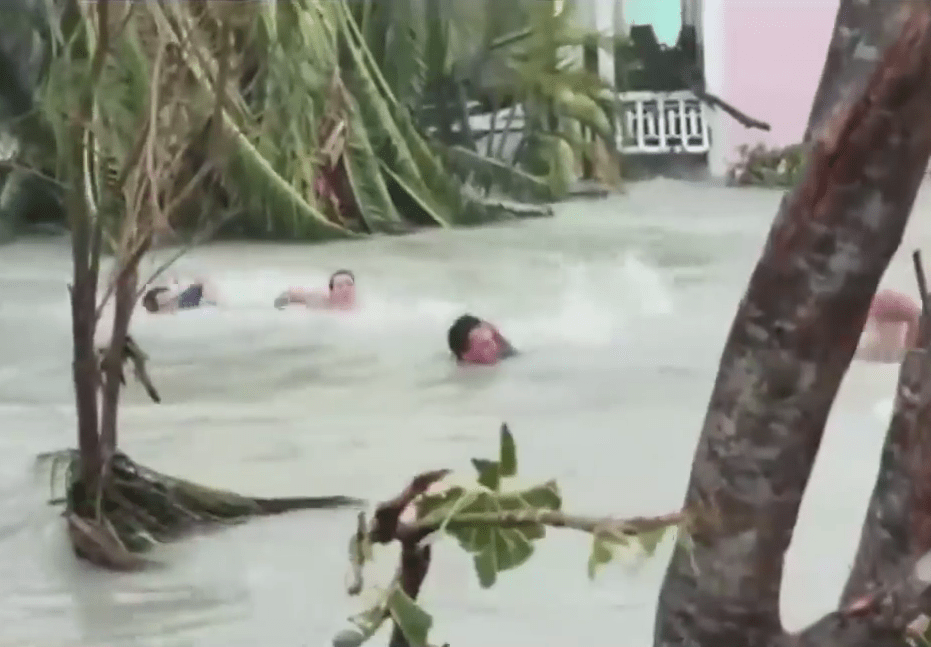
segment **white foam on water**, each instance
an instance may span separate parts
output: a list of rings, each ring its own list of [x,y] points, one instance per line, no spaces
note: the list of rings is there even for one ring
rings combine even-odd
[[[675,305],[671,283],[662,271],[636,252],[623,252],[613,259],[585,262],[559,261],[539,277],[501,277],[501,289],[482,296],[464,286],[475,301],[426,293],[410,285],[396,286],[381,276],[357,276],[359,307],[353,312],[320,311],[297,306],[276,310],[271,303],[284,289],[297,286],[325,289],[331,268],[310,268],[213,271],[193,263],[177,263],[159,283],[176,276],[183,282],[205,277],[216,287],[221,305],[184,311],[171,315],[154,315],[137,306],[130,329],[144,347],[161,360],[191,362],[203,357],[241,356],[257,350],[299,355],[313,349],[351,350],[361,358],[391,359],[393,364],[405,361],[434,362],[448,358],[446,331],[455,318],[466,311],[495,322],[519,349],[545,352],[549,349],[596,349],[621,342],[632,323],[674,313]],[[70,309],[64,289],[59,297],[46,292],[46,297],[21,315],[42,320],[34,324],[69,330]],[[97,332],[97,342],[102,345],[108,339],[112,323],[112,299],[104,311]],[[159,260],[149,261],[139,274],[147,279]],[[103,268],[102,280],[109,276],[110,268]]]

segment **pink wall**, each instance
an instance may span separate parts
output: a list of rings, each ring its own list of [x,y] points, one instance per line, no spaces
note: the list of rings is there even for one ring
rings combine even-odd
[[[723,0],[724,65],[722,98],[749,115],[771,124],[771,132],[747,129],[728,117],[722,117],[718,127],[724,129],[725,156],[733,160],[737,146],[761,142],[774,146],[782,146],[801,141],[830,40],[839,0]]]

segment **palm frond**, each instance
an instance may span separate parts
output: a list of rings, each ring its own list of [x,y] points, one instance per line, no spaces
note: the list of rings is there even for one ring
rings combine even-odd
[[[427,77],[426,49],[427,37],[427,23],[424,2],[433,0],[396,0],[391,4],[392,12],[384,57],[379,58],[375,54],[376,59],[390,63],[383,68],[388,84],[393,90],[399,102],[410,110],[416,109],[422,99]],[[373,4],[381,4],[380,0],[369,0]]]
[[[544,180],[500,160],[484,156],[460,146],[445,146],[441,148],[447,166],[463,180],[468,181],[486,190],[497,189],[503,194],[518,200],[532,202],[545,202],[554,200],[553,190]]]
[[[385,233],[394,233],[411,228],[402,226],[401,220],[382,176],[378,161],[370,145],[367,133],[354,100],[348,96],[349,108],[348,112],[349,118],[348,134],[344,157],[346,171],[361,214],[370,232]]]

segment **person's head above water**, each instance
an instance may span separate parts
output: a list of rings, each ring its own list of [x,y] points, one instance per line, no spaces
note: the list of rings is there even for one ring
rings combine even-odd
[[[451,351],[458,361],[462,362],[480,364],[494,364],[501,360],[516,354],[515,349],[501,334],[494,325],[470,314],[464,314],[453,322],[448,331],[448,344]]]
[[[330,277],[328,282],[330,301],[333,305],[345,307],[352,306],[355,301],[355,278],[353,272],[347,269],[340,269],[333,273]]]

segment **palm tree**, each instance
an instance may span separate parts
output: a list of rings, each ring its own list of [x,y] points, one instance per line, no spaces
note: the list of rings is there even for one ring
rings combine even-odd
[[[66,5],[62,22],[50,22],[45,34],[53,51],[38,105],[42,123],[53,135],[72,241],[73,279],[70,285],[73,347],[73,378],[77,418],[77,451],[60,452],[51,462],[67,466],[65,506],[69,535],[77,555],[109,569],[133,569],[146,564],[138,554],[161,540],[173,539],[192,527],[305,508],[327,508],[362,503],[346,496],[260,499],[215,490],[153,472],[132,461],[118,449],[118,412],[126,362],[130,361],[155,402],[161,401],[145,371],[145,355],[128,334],[139,286],[139,263],[159,231],[174,226],[182,204],[200,185],[200,178],[212,169],[212,158],[203,163],[190,160],[190,142],[202,138],[205,151],[248,150],[232,115],[237,106],[226,89],[233,58],[232,47],[221,47],[215,70],[186,58],[184,47],[196,48],[195,35],[184,31],[188,16],[159,3],[74,3]],[[200,20],[210,23],[226,44],[243,18],[236,5],[206,5]],[[95,349],[95,332],[112,296],[111,342],[104,349]],[[104,245],[113,251],[115,265],[108,280],[99,285]],[[269,195],[289,198],[288,192],[275,187]],[[261,166],[256,173],[270,179],[273,174]],[[337,227],[320,217],[318,227]]]
[[[612,183],[618,182],[614,122],[615,89],[592,72],[584,72],[577,57],[571,56],[583,45],[592,44],[613,51],[617,40],[577,27],[572,3],[535,0],[509,3],[506,13],[497,5],[464,0],[358,0],[352,5],[363,26],[371,53],[384,52],[377,61],[392,89],[416,115],[428,104],[439,141],[433,142],[451,168],[463,179],[527,199],[555,199],[564,194],[580,160],[600,161],[596,170]],[[518,159],[505,159],[504,135],[498,141],[495,149],[493,120],[484,153],[478,151],[468,125],[465,93],[491,107],[493,115],[510,106],[505,130],[507,134],[518,111],[523,112],[526,128]]]
[[[442,155],[417,129],[405,94],[397,94],[370,49],[359,24],[344,1],[300,0],[292,3],[246,3],[235,9],[218,9],[222,3],[171,3],[135,11],[129,20],[157,24],[173,47],[187,80],[185,90],[191,92],[204,117],[221,136],[222,145],[207,151],[205,136],[191,137],[185,155],[208,163],[182,212],[190,212],[179,222],[195,229],[203,203],[217,205],[231,229],[253,236],[318,240],[410,231],[413,227],[470,225],[511,217],[525,212],[479,196],[448,170]],[[222,106],[213,111],[220,61],[227,62]],[[218,32],[213,17],[221,12],[238,15],[225,34]],[[147,91],[144,80],[133,88],[138,94]],[[395,74],[392,82],[403,89],[401,77]],[[407,85],[417,87],[416,76],[410,76]],[[546,214],[549,208],[541,207],[532,212]],[[128,110],[141,108],[128,101]]]

